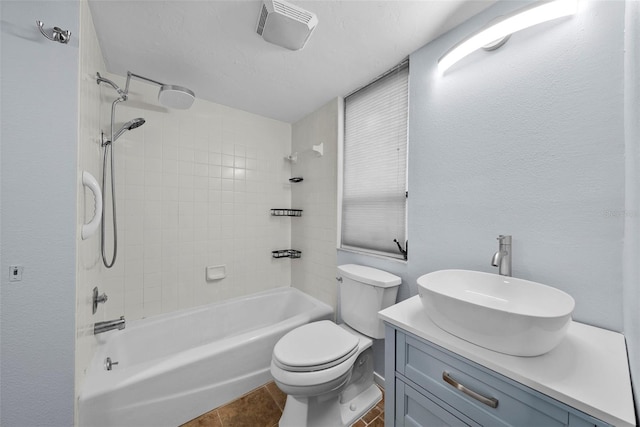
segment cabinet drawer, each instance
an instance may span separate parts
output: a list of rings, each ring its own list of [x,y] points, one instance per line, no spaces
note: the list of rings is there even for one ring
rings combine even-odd
[[[437,348],[424,343],[404,334],[398,334],[396,346],[396,370],[401,374],[436,397],[482,425],[493,426],[539,426],[552,427],[569,425],[569,412],[520,389],[511,384],[485,372],[470,364],[449,355]]]
[[[396,378],[395,397],[396,406],[395,411],[396,417],[394,425],[398,427],[405,426],[421,427],[425,426],[436,427],[455,427],[478,426],[476,424],[451,408],[449,411],[444,408],[402,381]]]

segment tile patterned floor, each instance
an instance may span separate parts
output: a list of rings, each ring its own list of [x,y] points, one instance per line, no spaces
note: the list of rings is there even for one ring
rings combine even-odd
[[[270,382],[225,405],[211,411],[182,425],[182,427],[273,427],[278,425],[286,399],[286,395],[274,383]],[[383,400],[356,422],[352,427],[384,427],[384,396]]]

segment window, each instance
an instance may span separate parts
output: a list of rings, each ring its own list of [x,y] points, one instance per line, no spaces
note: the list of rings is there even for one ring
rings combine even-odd
[[[345,98],[344,105],[343,191],[342,198],[341,248],[368,252],[398,258],[406,258],[394,240],[398,241],[404,250],[406,241],[407,157],[408,92],[409,64],[407,60],[375,81]]]

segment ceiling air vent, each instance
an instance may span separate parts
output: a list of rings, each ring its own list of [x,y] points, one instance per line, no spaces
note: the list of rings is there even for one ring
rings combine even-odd
[[[304,46],[318,22],[316,15],[292,4],[282,0],[264,0],[262,6],[256,30],[258,34],[262,36],[265,41],[284,47],[291,50],[299,50]]]

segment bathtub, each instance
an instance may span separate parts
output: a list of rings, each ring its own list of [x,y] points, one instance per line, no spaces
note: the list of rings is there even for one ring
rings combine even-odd
[[[133,426],[177,426],[232,400],[272,379],[269,370],[273,346],[285,333],[303,324],[313,321],[333,318],[333,308],[293,288],[278,288],[272,290],[208,305],[129,322],[123,331],[112,331],[96,336],[99,343],[78,398],[79,427],[102,426],[120,427]],[[118,364],[107,370],[104,363],[107,357]]]

